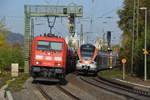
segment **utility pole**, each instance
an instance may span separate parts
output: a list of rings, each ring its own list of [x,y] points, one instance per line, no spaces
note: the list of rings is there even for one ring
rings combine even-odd
[[[134,70],[134,53],[135,41],[137,41],[138,43],[139,37],[139,28],[138,30],[139,26],[139,2],[140,4],[139,0],[133,0],[133,5],[134,3],[133,8],[133,28],[132,41],[132,51],[131,64],[131,74],[133,74]]]
[[[83,44],[83,24],[81,24],[81,28],[80,39],[80,45]]]
[[[33,40],[34,36],[34,19],[32,17],[31,22],[31,42]]]
[[[147,34],[146,36],[147,32],[147,8],[146,7],[142,7],[139,9],[144,10],[145,14],[145,39],[144,48],[147,52]],[[145,52],[144,57],[144,79],[146,82],[147,78],[147,54]]]
[[[133,14],[133,27],[132,40],[132,51],[131,64],[131,74],[133,74],[133,70],[134,58],[134,47],[135,33],[135,11],[136,5],[136,1],[134,0]]]
[[[139,0],[137,0],[137,24],[136,31],[137,35],[136,33],[137,37],[136,35],[136,41],[140,40],[139,39],[139,28],[138,30],[139,26]]]
[[[147,50],[147,40],[146,42],[147,38],[146,39],[147,35],[146,37],[147,31],[147,8],[145,8],[145,50]],[[144,79],[146,82],[147,78],[147,55],[145,53],[145,65],[144,63],[145,67],[144,70],[145,68],[145,74],[144,77],[145,75]]]

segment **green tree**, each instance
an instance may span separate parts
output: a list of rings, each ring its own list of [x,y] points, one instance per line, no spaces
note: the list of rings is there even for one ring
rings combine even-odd
[[[8,47],[7,41],[3,33],[2,35],[0,32],[0,48],[4,48]]]
[[[22,48],[20,44],[18,43],[13,43],[12,45],[12,49],[11,53],[12,53],[11,57],[12,61],[10,62],[15,63],[19,63],[19,66],[23,67],[24,63],[24,56]]]
[[[0,51],[0,63],[1,67],[0,65],[1,69],[2,70],[9,69],[11,62],[11,57],[10,52],[11,54],[10,49],[6,48],[1,48]]]
[[[7,64],[9,63],[5,63],[10,61],[8,61],[10,56],[9,54],[11,54],[7,51],[10,51],[8,49],[8,45],[5,37],[4,34],[0,33],[0,72],[7,66],[9,66]]]
[[[19,66],[23,66],[23,60],[24,62],[23,55],[24,57],[23,52],[21,45],[18,43],[9,43],[7,42],[5,34],[9,34],[7,33],[9,32],[5,26],[5,25],[2,24],[0,20],[0,72],[4,70],[10,70],[11,68],[11,63],[19,63]]]
[[[118,21],[118,25],[123,32],[122,37],[122,46],[120,52],[120,57],[121,59],[124,55],[126,57],[128,62],[127,65],[127,71],[130,72],[131,68],[131,55],[132,42],[133,36],[132,38],[133,32],[133,12],[134,0],[128,0],[124,0],[124,4],[123,8],[118,11],[118,13],[120,20]],[[144,11],[141,11],[140,9],[139,18],[139,39],[138,41],[135,41],[134,55],[134,73],[139,76],[143,76],[144,64],[144,57],[142,49],[144,48],[144,27],[145,29],[144,22],[145,18]],[[148,7],[146,8],[150,9],[150,0],[140,0],[140,7]],[[150,49],[150,45],[149,47],[150,42],[149,40],[150,38],[149,33],[150,35],[150,31],[148,31],[147,42],[148,49]],[[150,27],[150,20],[148,20],[148,30]],[[149,9],[148,11],[148,18],[150,18]],[[148,64],[150,64],[149,58],[150,58],[148,55]],[[150,68],[148,68],[149,70],[148,72],[150,76]],[[135,40],[136,40],[136,30],[135,32]],[[135,0],[136,1],[138,0]]]

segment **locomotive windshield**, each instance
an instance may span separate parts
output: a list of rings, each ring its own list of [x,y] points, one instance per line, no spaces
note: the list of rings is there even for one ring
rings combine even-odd
[[[82,46],[81,47],[81,55],[83,59],[89,59],[87,60],[92,59],[93,53],[94,55],[95,47],[91,45],[84,45]]]
[[[49,42],[47,41],[38,41],[37,48],[39,50],[49,50]]]
[[[62,51],[62,42],[58,42],[50,41],[51,42],[47,41],[38,41],[37,48],[39,50],[47,50],[58,51]]]
[[[62,51],[62,42],[50,42],[50,50],[57,51]]]

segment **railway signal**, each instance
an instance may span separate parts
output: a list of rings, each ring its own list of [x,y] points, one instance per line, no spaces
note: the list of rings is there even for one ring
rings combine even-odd
[[[68,27],[69,31],[72,35],[73,37],[75,34],[75,14],[74,13],[70,13],[70,16],[68,16],[69,24],[68,22]]]
[[[111,41],[111,31],[108,31],[107,33],[107,37],[108,47],[110,47]]]

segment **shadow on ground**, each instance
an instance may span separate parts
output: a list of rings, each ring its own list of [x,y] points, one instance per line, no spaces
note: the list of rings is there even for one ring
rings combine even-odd
[[[39,80],[34,80],[33,79],[32,84],[36,84],[47,85],[67,85],[68,83],[68,81],[64,79],[56,81],[49,80],[47,81]]]

